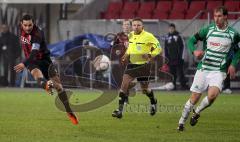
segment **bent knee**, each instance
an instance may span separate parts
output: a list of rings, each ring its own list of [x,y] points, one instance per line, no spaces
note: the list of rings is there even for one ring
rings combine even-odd
[[[216,99],[218,95],[214,94],[210,94],[212,95],[208,95],[208,99],[211,103],[212,102]]]
[[[214,101],[216,99],[220,92],[220,89],[218,87],[212,86],[210,88],[209,86],[208,93],[208,99]]]
[[[35,68],[31,70],[31,74],[33,75],[39,73],[40,70],[37,68]]]
[[[37,68],[33,68],[35,69],[31,70],[31,74],[34,78],[36,80],[39,78],[43,78],[43,75],[41,70]]]
[[[202,94],[200,93],[192,92],[192,96],[191,94],[190,100],[191,104],[195,105],[199,100],[200,99]]]

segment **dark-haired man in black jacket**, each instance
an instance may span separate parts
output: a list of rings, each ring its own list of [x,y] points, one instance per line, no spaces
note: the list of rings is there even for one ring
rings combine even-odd
[[[173,75],[173,81],[174,89],[176,89],[176,80],[178,76],[181,86],[182,89],[186,89],[187,88],[186,84],[186,80],[184,74],[183,68],[184,62],[183,58],[184,42],[178,31],[177,31],[175,26],[172,22],[169,26],[168,30],[169,32],[165,38],[165,47],[164,49],[165,53],[165,57],[169,60],[168,64],[170,73]]]

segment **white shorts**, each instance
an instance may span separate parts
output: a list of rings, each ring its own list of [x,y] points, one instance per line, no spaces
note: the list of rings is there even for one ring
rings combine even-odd
[[[194,77],[193,83],[190,89],[190,91],[198,93],[201,93],[205,91],[209,86],[213,86],[218,87],[221,92],[223,85],[223,81],[224,81],[226,77],[226,73],[218,71],[209,71],[201,70],[197,70],[197,71]]]

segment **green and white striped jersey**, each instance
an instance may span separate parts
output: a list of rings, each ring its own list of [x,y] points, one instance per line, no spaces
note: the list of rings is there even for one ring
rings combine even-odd
[[[205,52],[204,56],[198,65],[198,69],[213,71],[221,71],[225,72],[226,71],[229,53],[232,49],[234,45],[240,42],[240,37],[239,33],[235,31],[232,27],[228,26],[225,30],[218,29],[218,27],[213,23],[208,26],[201,29],[200,29],[198,33],[189,39],[188,43],[188,47],[192,53],[197,48],[193,45],[199,40],[203,41],[204,50]],[[237,63],[236,62],[240,59],[236,58],[240,56],[236,56],[233,62],[235,67]]]

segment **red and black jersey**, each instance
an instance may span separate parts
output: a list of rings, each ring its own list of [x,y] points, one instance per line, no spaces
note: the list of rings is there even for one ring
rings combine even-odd
[[[43,31],[38,27],[35,25],[34,25],[33,29],[30,34],[26,34],[21,28],[21,35],[20,40],[21,46],[24,52],[27,62],[34,62],[36,60],[41,60],[45,58],[50,56],[50,52],[47,48]],[[34,49],[36,52],[36,53],[31,61],[27,61],[28,60],[30,60],[30,54],[31,54]]]
[[[127,48],[126,46],[126,42],[128,42],[128,35],[126,33],[122,32],[121,32],[117,34],[114,39],[113,43],[112,50],[111,54],[112,60],[119,59],[124,55]]]

